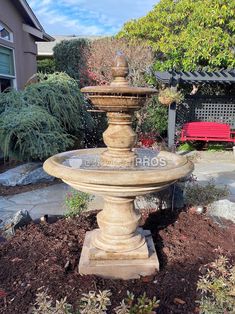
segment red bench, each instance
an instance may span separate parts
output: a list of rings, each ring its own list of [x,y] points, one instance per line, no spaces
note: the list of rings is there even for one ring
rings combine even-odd
[[[235,143],[235,131],[231,131],[229,125],[220,123],[212,122],[191,122],[183,125],[183,127],[181,133],[180,141],[197,141],[195,140],[202,141],[218,141],[231,142]]]

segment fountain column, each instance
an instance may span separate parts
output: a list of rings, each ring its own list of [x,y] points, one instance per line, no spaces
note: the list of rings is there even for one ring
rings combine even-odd
[[[104,198],[104,208],[97,216],[98,225],[100,229],[93,234],[92,243],[97,250],[93,250],[90,254],[90,259],[123,259],[148,258],[149,254],[145,239],[145,238],[138,229],[139,223],[141,216],[135,209],[134,202],[134,198],[126,198],[106,196]]]
[[[107,151],[104,152],[101,157],[101,163],[103,166],[116,167],[126,167],[135,166],[135,154],[132,149],[136,143],[137,137],[131,126],[132,124],[132,114],[128,112],[108,112],[107,114],[109,126],[103,135],[104,142],[107,147]]]

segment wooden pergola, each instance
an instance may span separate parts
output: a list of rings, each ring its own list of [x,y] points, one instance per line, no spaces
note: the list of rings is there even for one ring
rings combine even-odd
[[[224,70],[212,72],[202,71],[173,71],[175,70],[169,71],[163,71],[165,72],[156,71],[155,74],[156,79],[161,83],[172,87],[176,87],[182,84],[187,84],[196,85],[207,84],[216,85],[214,84],[230,85],[235,84],[235,69],[230,70]],[[175,138],[176,116],[176,109],[177,107],[175,103],[174,103],[169,106],[168,127],[168,145],[171,149],[175,144]],[[231,122],[232,120],[235,125],[235,92],[234,95],[234,101],[232,106],[229,110],[229,114],[232,118]]]

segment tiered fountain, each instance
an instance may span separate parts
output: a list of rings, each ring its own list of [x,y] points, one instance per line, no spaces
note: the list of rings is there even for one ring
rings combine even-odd
[[[104,143],[108,146],[104,148],[86,149],[62,153],[49,158],[44,164],[44,169],[50,174],[61,179],[75,189],[94,194],[102,195],[104,199],[104,209],[98,213],[97,218],[99,229],[87,232],[80,259],[79,268],[80,274],[94,274],[104,277],[130,279],[153,274],[159,269],[158,259],[150,232],[139,228],[140,214],[135,210],[134,203],[135,197],[164,189],[189,173],[193,170],[193,165],[184,157],[164,151],[158,152],[151,149],[135,149],[136,135],[131,126],[133,113],[143,105],[148,97],[156,93],[156,90],[147,88],[138,88],[129,86],[127,79],[128,73],[128,64],[123,54],[117,54],[112,71],[114,79],[110,86],[96,86],[86,87],[82,89],[95,107],[107,113],[109,125],[103,135]]]

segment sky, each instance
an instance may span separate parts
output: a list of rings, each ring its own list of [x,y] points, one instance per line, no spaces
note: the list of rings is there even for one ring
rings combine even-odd
[[[126,21],[146,15],[146,13],[152,9],[157,0],[28,0],[29,4],[47,33],[51,35],[113,35],[118,32]]]

